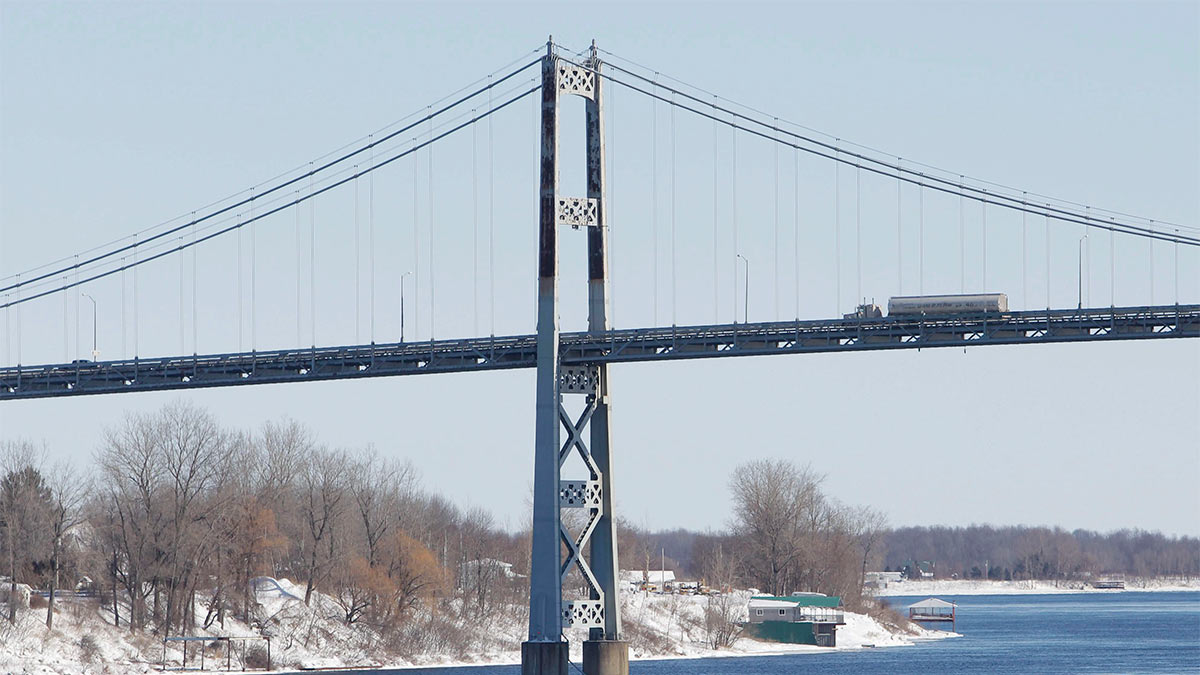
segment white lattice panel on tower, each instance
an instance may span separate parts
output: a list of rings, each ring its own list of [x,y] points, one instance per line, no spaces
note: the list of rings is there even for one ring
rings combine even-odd
[[[588,198],[560,197],[556,199],[556,222],[560,225],[569,225],[575,229],[582,227],[593,227],[597,225],[597,200]]]
[[[595,98],[595,73],[587,69],[563,62],[558,64],[557,79],[559,93],[573,94],[582,96],[591,99]]]
[[[604,628],[603,600],[577,600],[565,603],[563,611],[563,627]]]
[[[595,367],[583,366],[561,366],[560,371],[559,389],[561,394],[583,394],[594,395],[598,388],[598,371]]]
[[[601,505],[601,485],[600,481],[585,480],[581,481],[571,480],[561,480],[560,485],[560,508],[586,508],[599,509]]]

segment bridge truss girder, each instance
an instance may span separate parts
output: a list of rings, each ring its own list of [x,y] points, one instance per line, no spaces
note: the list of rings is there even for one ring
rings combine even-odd
[[[999,345],[1023,345],[1200,337],[1200,305],[1157,306],[1015,312],[1004,315],[931,316],[914,318],[842,319],[604,330],[560,334],[560,364],[610,364],[704,358]],[[534,334],[418,342],[168,357],[0,368],[0,401],[39,398],[412,375],[534,368],[538,344]]]

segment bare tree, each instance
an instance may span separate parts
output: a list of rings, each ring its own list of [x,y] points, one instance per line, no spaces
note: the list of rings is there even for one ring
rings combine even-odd
[[[47,608],[46,625],[49,630],[53,628],[55,597],[60,581],[59,577],[64,541],[64,537],[72,533],[84,520],[83,506],[90,493],[90,481],[84,478],[72,464],[63,462],[53,467],[49,473],[50,507],[49,531],[52,546],[51,559],[52,574],[49,587],[49,598]]]
[[[319,448],[310,451],[300,478],[302,512],[306,526],[308,553],[307,583],[304,600],[306,605],[310,604],[312,593],[316,583],[334,560],[334,539],[333,532],[344,511],[343,501],[347,489],[349,461],[344,453]],[[323,553],[327,547],[329,554]]]
[[[734,530],[746,541],[745,559],[747,568],[756,581],[773,594],[782,593],[793,564],[802,553],[803,540],[801,527],[807,525],[810,534],[815,528],[821,503],[819,488],[822,478],[809,467],[778,460],[757,460],[742,464],[735,468],[730,481],[734,504]]]
[[[41,540],[39,529],[47,511],[45,504],[50,496],[39,468],[45,451],[27,441],[12,441],[0,446],[0,524],[3,528],[9,579],[8,618],[11,624],[16,622],[18,570],[24,571],[32,561],[35,549]]]
[[[865,576],[872,554],[881,542],[887,528],[887,516],[882,512],[869,507],[860,507],[853,510],[850,517],[852,531],[861,552],[861,565],[859,579],[857,586],[859,597],[865,584]]]
[[[223,505],[221,501],[210,496],[220,495],[219,484],[228,472],[230,443],[210,413],[183,402],[166,406],[162,411],[157,425],[161,446],[161,461],[164,467],[165,488],[170,512],[169,530],[170,534],[168,592],[165,630],[168,635],[173,626],[188,623],[195,604],[187,602],[194,592],[193,585],[199,565],[212,544],[212,539],[203,537],[204,529],[199,526]]]
[[[368,447],[359,459],[349,467],[348,480],[354,499],[367,549],[366,559],[370,567],[375,567],[379,562],[381,542],[399,521],[398,512],[401,504],[409,499],[415,479],[415,470],[411,463],[380,458],[373,448]]]

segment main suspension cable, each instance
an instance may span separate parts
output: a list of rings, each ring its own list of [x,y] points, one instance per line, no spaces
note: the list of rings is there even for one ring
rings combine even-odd
[[[119,273],[123,270],[136,267],[198,245],[290,208],[350,182],[363,175],[379,169],[420,150],[532,94],[541,88],[538,84],[512,97],[488,112],[476,115],[449,129],[377,163],[314,191],[305,196],[290,199],[278,206],[247,219],[217,230],[195,240],[168,248],[158,253],[109,269],[78,280],[25,297],[4,302],[0,308],[21,304]]]
[[[713,98],[712,105],[698,98],[680,90],[679,94],[699,103],[707,105],[766,128],[768,125],[764,121],[720,107],[715,102],[720,100],[766,118],[771,117],[769,113],[724,97],[671,76],[655,71],[656,75]],[[891,155],[873,147],[849,141],[807,126],[787,120],[782,120],[791,126],[835,140],[839,144],[849,145],[887,156]],[[1200,232],[1200,227],[1184,226],[1164,221],[1157,221],[1109,209],[1097,209],[1113,216],[1145,220],[1151,223]],[[1015,196],[1003,198],[1018,202],[1015,194],[1021,190],[1003,184],[985,180],[972,178],[971,182],[1011,191]],[[1066,205],[1082,208],[1087,205],[1071,201],[1039,194],[1026,192],[1025,194]],[[956,174],[933,165],[908,160],[910,164],[952,176]],[[646,71],[651,70],[640,64],[601,48],[599,51]],[[644,81],[649,81],[644,76],[615,64],[607,62],[611,68]],[[882,164],[879,160],[848,151],[843,148],[841,153],[849,157],[856,157],[865,161]],[[785,132],[795,137],[800,138],[832,150],[832,145],[797,134]],[[928,174],[927,179],[939,182],[954,183]],[[972,191],[982,191],[982,188],[963,186]],[[671,90],[665,85],[657,85],[661,88]]]
[[[870,172],[895,178],[899,173],[905,176],[899,179],[914,185],[923,183],[924,187],[948,194],[973,193],[965,196],[975,201],[1015,210],[1025,209],[1038,215],[1046,215],[1063,222],[1087,225],[1094,228],[1121,232],[1200,247],[1200,238],[1186,235],[1173,235],[1153,229],[1110,219],[1107,224],[1100,221],[1083,222],[1080,214],[1054,206],[1050,203],[1034,207],[1022,204],[1020,198],[994,192],[897,166],[892,163],[844,150],[836,143],[830,144],[785,130],[780,131],[800,142],[811,143],[833,154],[782,139],[773,138],[769,133],[736,123],[738,118],[770,130],[770,125],[732,110],[705,102],[686,93],[658,83],[651,83],[655,89],[661,89],[713,109],[714,113],[708,113],[677,101],[672,104],[703,117],[717,119],[715,112],[721,112],[733,116],[733,120],[720,120],[725,124],[756,136],[802,150],[811,154],[852,166],[858,166]],[[606,79],[658,100],[670,103],[670,99],[606,73],[601,73]],[[613,66],[617,70],[643,80],[638,74]],[[861,165],[860,162],[867,162],[876,166]]]
[[[63,274],[80,267],[87,267],[97,262],[116,256],[137,246],[142,246],[171,235],[194,225],[233,211],[254,201],[283,190],[309,177],[342,163],[425,123],[459,106],[463,103],[493,89],[500,84],[516,76],[541,62],[540,57],[434,111],[427,106],[427,115],[379,138],[343,154],[315,168],[310,164],[309,172],[295,176],[266,190],[256,191],[258,186],[250,188],[250,197],[228,205],[199,218],[181,224],[158,233],[58,269],[46,272],[27,279],[19,283],[26,285]],[[14,283],[0,288],[0,294],[18,286]],[[205,209],[229,199],[228,197],[209,204]],[[123,237],[105,246],[122,241]],[[300,167],[284,174],[292,173]],[[97,250],[93,248],[85,253]],[[177,218],[167,222],[174,222]]]

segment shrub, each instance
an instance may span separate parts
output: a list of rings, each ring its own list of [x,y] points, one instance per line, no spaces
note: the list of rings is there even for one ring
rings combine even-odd
[[[83,635],[79,641],[80,659],[86,663],[94,663],[100,655],[100,651],[98,642],[92,634],[88,633]]]
[[[267,669],[270,667],[267,650],[265,646],[256,644],[247,648],[244,665],[246,668],[261,669]]]

